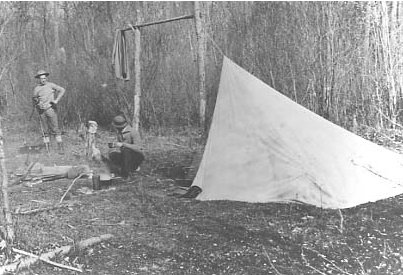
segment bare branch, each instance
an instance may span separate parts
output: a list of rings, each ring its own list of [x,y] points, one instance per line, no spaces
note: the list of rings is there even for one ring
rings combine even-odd
[[[13,248],[13,252],[23,255],[28,256],[33,258],[37,258],[37,259],[49,264],[60,268],[67,269],[79,272],[83,272],[82,270],[77,268],[61,264],[60,264],[44,258],[42,258],[39,256],[19,249]]]

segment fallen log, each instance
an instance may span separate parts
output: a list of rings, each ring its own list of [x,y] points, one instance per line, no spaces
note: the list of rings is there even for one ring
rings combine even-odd
[[[27,168],[23,175],[15,180],[11,185],[19,184],[20,183],[26,179],[29,174],[36,163],[37,162],[32,162]]]
[[[64,255],[70,252],[73,248],[80,250],[96,244],[109,239],[114,236],[110,234],[106,234],[98,237],[89,238],[89,239],[81,241],[75,246],[64,246],[38,256],[39,257],[32,257],[28,258],[0,267],[0,275],[6,274],[12,272],[14,272],[18,269],[19,270],[27,268],[35,263],[39,260],[49,260],[58,255]]]

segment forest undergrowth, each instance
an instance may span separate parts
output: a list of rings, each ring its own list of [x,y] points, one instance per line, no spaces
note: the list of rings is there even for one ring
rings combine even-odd
[[[113,238],[87,249],[54,258],[56,262],[82,269],[84,274],[401,274],[403,270],[402,232],[403,222],[403,195],[339,211],[323,209],[306,205],[269,203],[259,204],[225,201],[215,201],[205,202],[178,197],[178,183],[187,180],[194,155],[203,148],[197,131],[179,131],[166,135],[143,134],[143,140],[139,145],[145,152],[146,160],[140,171],[129,180],[115,182],[105,190],[93,191],[91,179],[80,179],[66,198],[67,207],[23,215],[21,213],[53,205],[58,202],[71,183],[67,178],[29,186],[22,184],[10,187],[10,196],[16,234],[15,247],[39,255],[65,245],[73,245],[81,240],[104,234],[112,234]],[[48,156],[44,150],[31,155],[28,162],[37,161],[49,165],[65,165],[88,164],[95,170],[101,165],[85,159],[82,140],[74,129],[65,131],[66,155],[60,155],[52,151]],[[5,126],[7,166],[10,178],[16,169],[26,164],[28,156],[18,151],[23,144],[20,125],[8,122]],[[361,135],[399,152],[402,140],[398,131],[372,132],[361,129]],[[19,274],[71,274],[75,272],[38,262],[28,269],[21,270]],[[97,145],[102,149],[114,137],[112,131],[100,129]],[[40,142],[38,131],[30,131],[25,142]]]

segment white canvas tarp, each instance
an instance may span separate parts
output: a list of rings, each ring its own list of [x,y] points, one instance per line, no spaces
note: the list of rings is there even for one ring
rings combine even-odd
[[[224,56],[218,95],[208,139],[197,174],[192,185],[202,188],[202,193],[196,198],[202,200],[230,200],[250,202],[301,202],[325,208],[349,208],[363,203],[375,201],[403,193],[403,156],[370,142],[328,121],[291,100],[258,79]]]

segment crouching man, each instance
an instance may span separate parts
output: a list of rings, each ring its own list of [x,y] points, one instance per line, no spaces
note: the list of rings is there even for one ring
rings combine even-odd
[[[108,164],[110,169],[112,173],[116,173],[124,178],[127,178],[131,172],[138,171],[142,162],[143,162],[145,158],[143,154],[134,143],[135,141],[140,139],[138,132],[130,126],[124,116],[118,115],[113,118],[112,125],[116,129],[117,137],[117,142],[107,144],[111,149],[109,153],[108,160]]]

